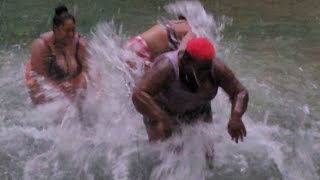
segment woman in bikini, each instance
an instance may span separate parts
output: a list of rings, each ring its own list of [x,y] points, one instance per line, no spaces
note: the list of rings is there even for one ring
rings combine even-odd
[[[185,17],[179,16],[178,20],[166,21],[155,25],[146,31],[132,38],[127,41],[124,47],[127,49],[132,51],[136,53],[136,55],[143,59],[146,67],[151,65],[155,57],[165,52],[171,51],[179,49],[185,49],[187,41],[195,36],[190,27]],[[133,61],[126,61],[133,69],[137,64]]]
[[[86,83],[87,66],[85,42],[75,30],[75,24],[76,22],[74,16],[69,13],[67,8],[62,5],[55,8],[55,14],[53,20],[53,26],[52,31],[46,32],[40,35],[41,36],[33,41],[31,51],[31,59],[27,61],[26,70],[26,79],[31,98],[34,104],[40,104],[51,101],[55,98],[54,95],[48,95],[46,88],[49,85],[60,92],[66,97],[73,101],[86,87],[87,81]]]

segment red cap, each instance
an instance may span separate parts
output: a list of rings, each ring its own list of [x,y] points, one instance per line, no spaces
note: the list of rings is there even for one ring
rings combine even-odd
[[[201,37],[203,38],[192,38],[192,39],[188,41],[187,45],[186,50],[192,57],[197,59],[200,60],[212,60],[215,56],[215,50],[213,45],[207,38]]]

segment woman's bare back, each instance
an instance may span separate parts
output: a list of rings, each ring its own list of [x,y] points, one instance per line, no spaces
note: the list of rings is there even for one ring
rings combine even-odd
[[[145,40],[149,47],[153,56],[154,57],[159,56],[158,55],[168,51],[170,51],[168,33],[166,28],[164,24],[157,24],[139,35],[141,37]],[[188,25],[187,21],[181,20],[175,20],[171,21],[166,22],[171,25],[174,32],[174,36],[178,39],[177,40],[181,41],[182,39],[187,33],[190,29],[189,25]]]

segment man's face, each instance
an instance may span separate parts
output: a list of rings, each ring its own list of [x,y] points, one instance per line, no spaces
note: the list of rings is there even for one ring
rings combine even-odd
[[[189,74],[201,75],[206,73],[211,72],[212,64],[212,60],[199,60],[190,56],[191,55],[185,54],[182,50],[180,53],[179,51],[179,56],[182,68],[183,68],[184,73]]]

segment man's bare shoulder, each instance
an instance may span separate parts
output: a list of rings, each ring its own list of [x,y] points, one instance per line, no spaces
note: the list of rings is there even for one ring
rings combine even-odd
[[[174,70],[169,58],[164,55],[159,55],[161,56],[157,57],[152,65],[145,73],[139,83],[137,87],[139,89],[149,93],[150,94],[155,94],[160,91],[170,83],[174,78]]]
[[[229,67],[220,59],[219,58],[215,58],[214,60],[213,58],[213,71],[216,77],[223,79],[225,76],[232,75],[233,73]]]
[[[174,68],[172,63],[170,59],[165,55],[167,54],[161,54],[163,55],[159,55],[154,61],[152,65],[146,72],[144,77],[148,79],[150,78],[148,77],[166,77],[168,80],[173,78],[175,74],[174,72]]]
[[[214,59],[213,64],[213,71],[215,76],[220,83],[220,85],[224,90],[230,92],[228,93],[232,93],[236,91],[239,91],[244,88],[242,84],[239,81],[232,70],[221,60],[219,59]]]
[[[166,68],[167,67],[172,66],[172,65],[168,56],[166,54],[168,53],[163,53],[165,54],[162,54],[156,57],[154,60],[152,67],[162,68]]]
[[[212,62],[213,66],[213,68],[219,70],[223,70],[224,69],[226,65],[225,64],[221,59],[216,57],[217,58],[214,58]]]

